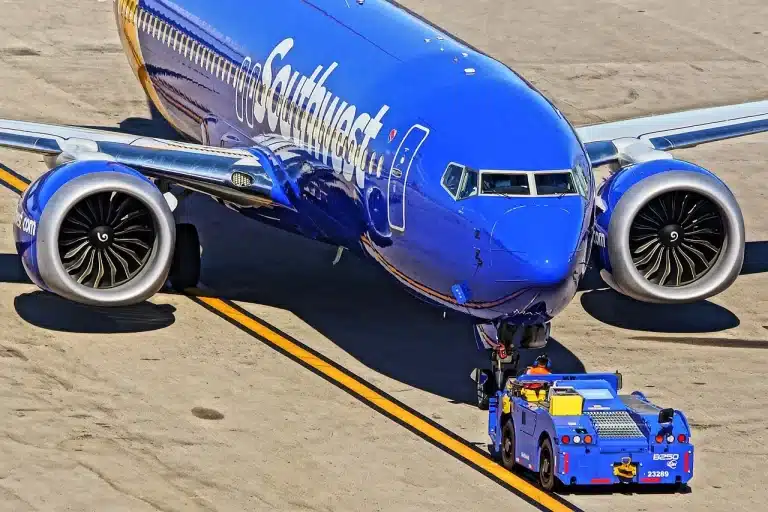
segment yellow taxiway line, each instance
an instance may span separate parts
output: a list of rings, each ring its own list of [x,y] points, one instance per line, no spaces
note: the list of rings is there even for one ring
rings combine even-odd
[[[460,437],[371,384],[328,358],[248,312],[231,301],[220,298],[187,294],[190,299],[249,334],[356,397],[361,401],[459,460],[492,479],[538,509],[555,512],[577,511],[581,509],[556,495],[543,491],[528,481],[498,464],[487,454]],[[0,183],[21,195],[30,183],[27,179],[0,164]]]

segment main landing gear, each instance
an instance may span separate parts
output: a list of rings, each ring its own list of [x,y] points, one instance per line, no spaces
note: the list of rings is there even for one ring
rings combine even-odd
[[[177,223],[176,228],[176,238],[172,262],[168,277],[171,289],[178,292],[183,292],[187,289],[197,287],[200,278],[201,268],[201,246],[198,231],[192,223]],[[157,179],[153,181],[163,195],[177,220],[183,215],[179,207],[192,194],[189,190],[171,185],[167,180]]]
[[[545,347],[550,333],[550,323],[538,325],[514,325],[504,324],[498,327],[484,324],[476,325],[476,333],[484,346],[490,354],[491,369],[476,368],[473,372],[472,377],[475,382],[476,392],[476,405],[484,411],[488,409],[490,397],[505,386],[508,379],[516,377],[519,373],[518,368],[520,357],[519,349],[539,349]]]
[[[201,257],[199,236],[196,227],[192,224],[177,224],[176,229],[176,241],[171,269],[168,278],[170,281],[172,289],[181,293],[188,288],[196,287],[199,281],[201,269]]]

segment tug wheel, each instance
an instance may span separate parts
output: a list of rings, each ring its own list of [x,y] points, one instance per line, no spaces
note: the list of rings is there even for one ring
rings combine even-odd
[[[516,465],[515,456],[515,436],[513,420],[510,417],[505,423],[502,429],[501,447],[500,448],[502,464],[506,469],[510,470],[514,469]]]
[[[557,479],[555,476],[555,463],[553,453],[552,445],[550,440],[547,438],[541,443],[539,462],[539,482],[542,488],[547,491],[553,491],[557,484]]]

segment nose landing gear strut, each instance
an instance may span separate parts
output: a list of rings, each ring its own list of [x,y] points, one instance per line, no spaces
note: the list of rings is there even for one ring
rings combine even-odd
[[[491,369],[484,369],[476,368],[473,372],[472,377],[476,384],[477,406],[483,410],[487,410],[489,403],[489,398],[505,385],[508,378],[516,376],[519,362],[519,351],[514,347],[509,347],[509,351],[504,345],[499,345],[498,347],[489,351],[491,355]]]
[[[545,347],[550,333],[550,323],[540,325],[503,325],[498,328],[487,325],[476,325],[476,332],[479,339],[490,354],[491,368],[475,368],[472,373],[472,378],[475,382],[476,390],[476,405],[483,410],[487,410],[489,403],[489,398],[506,385],[507,379],[516,377],[519,373],[518,368],[520,357],[519,349],[539,349]]]

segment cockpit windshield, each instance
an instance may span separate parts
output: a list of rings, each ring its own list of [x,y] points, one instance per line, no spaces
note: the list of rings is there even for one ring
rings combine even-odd
[[[527,173],[503,173],[483,172],[481,175],[481,194],[526,195],[531,195],[531,190],[528,175]]]
[[[570,172],[558,172],[556,173],[536,173],[535,176],[537,195],[546,195],[569,194],[576,193],[572,175]]]
[[[484,170],[478,171],[456,163],[452,163],[447,166],[442,178],[442,186],[456,201],[474,196],[550,196],[579,195],[586,198],[588,187],[585,177],[573,170],[561,171],[526,171]]]

